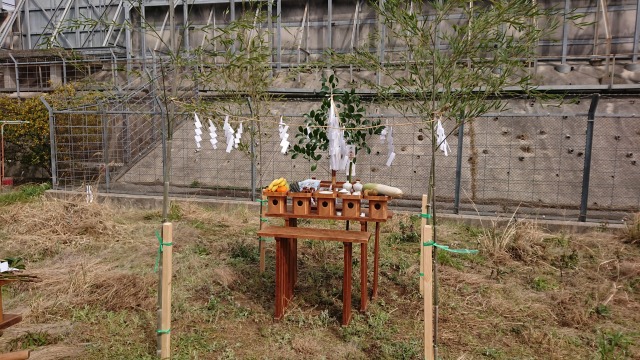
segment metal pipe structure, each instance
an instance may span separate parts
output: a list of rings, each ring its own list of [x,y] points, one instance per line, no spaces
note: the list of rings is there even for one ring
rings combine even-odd
[[[595,114],[598,105],[600,94],[593,94],[588,116],[586,136],[585,153],[583,174],[582,191],[579,220],[581,222],[585,222],[586,218],[588,203],[589,184],[590,180],[591,161],[593,137]]]
[[[5,177],[5,165],[4,144],[4,125],[14,125],[30,123],[28,121],[16,120],[0,120],[0,151],[1,155],[0,176],[0,187],[2,187],[2,184]]]

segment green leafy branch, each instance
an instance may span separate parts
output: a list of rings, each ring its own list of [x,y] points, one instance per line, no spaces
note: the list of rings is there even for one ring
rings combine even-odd
[[[344,128],[345,141],[349,145],[354,146],[356,156],[361,149],[370,154],[371,149],[367,142],[368,138],[373,135],[378,135],[384,130],[380,120],[370,119],[365,116],[365,110],[360,97],[356,94],[355,89],[345,90],[337,88],[338,78],[333,74],[327,78],[323,75],[321,79],[321,88],[318,94],[323,98],[320,108],[312,110],[304,115],[304,124],[298,127],[298,131],[296,135],[297,142],[293,146],[290,151],[292,159],[301,156],[311,163],[311,171],[315,171],[317,167],[317,162],[321,160],[324,152],[328,151],[329,141],[327,134],[328,118],[331,105],[331,98],[333,97],[341,123]],[[355,156],[352,162],[356,162]]]

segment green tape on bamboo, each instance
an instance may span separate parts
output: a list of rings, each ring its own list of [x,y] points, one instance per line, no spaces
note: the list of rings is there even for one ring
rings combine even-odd
[[[164,245],[165,246],[172,246],[173,244],[172,242],[168,243],[164,243],[163,240],[158,231],[155,232],[157,233],[155,233],[159,243],[159,246],[156,260],[154,268],[154,272],[157,272],[158,270],[160,259],[162,255]]]
[[[169,334],[171,331],[171,329],[166,329],[168,330],[157,330],[157,333],[160,334]]]
[[[427,213],[421,213],[420,216],[422,218],[430,219],[431,218],[431,214]]]
[[[432,246],[440,249],[454,253],[467,254],[474,254],[478,253],[478,250],[462,249],[450,249],[449,246],[439,244],[435,242],[431,241],[432,242],[423,242],[423,246],[428,247],[428,246]]]

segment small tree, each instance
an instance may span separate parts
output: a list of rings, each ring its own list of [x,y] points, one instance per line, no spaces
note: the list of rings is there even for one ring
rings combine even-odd
[[[368,119],[365,115],[365,110],[360,97],[356,94],[355,89],[345,90],[337,88],[338,78],[332,73],[328,78],[323,75],[321,79],[321,87],[319,94],[323,99],[320,108],[304,114],[304,125],[298,127],[298,131],[296,135],[297,143],[293,145],[290,151],[293,160],[300,155],[311,163],[311,170],[315,171],[317,167],[317,162],[322,159],[322,152],[328,151],[329,141],[327,134],[328,119],[332,97],[338,110],[338,116],[344,129],[345,142],[349,145],[354,147],[354,156],[352,163],[356,163],[358,151],[364,150],[369,154],[371,149],[367,142],[368,138],[373,135],[379,135],[384,128],[380,125],[381,121]],[[351,166],[349,172],[349,180],[351,180]]]
[[[433,235],[432,240],[436,241],[436,219],[435,198],[436,176],[435,157],[439,146],[436,125],[439,119],[451,125],[449,134],[453,133],[459,125],[489,112],[503,110],[507,104],[505,98],[515,94],[534,97],[540,97],[544,95],[535,91],[530,64],[534,62],[539,41],[551,35],[559,24],[559,10],[542,8],[533,0],[491,0],[480,2],[465,0],[452,0],[414,3],[408,0],[370,1],[385,28],[371,39],[375,42],[384,42],[388,38],[380,38],[384,35],[407,48],[392,64],[385,61],[380,54],[369,51],[371,44],[350,54],[332,56],[332,62],[342,62],[364,69],[376,71],[378,75],[377,81],[367,81],[368,85],[377,90],[379,96],[401,112],[419,115],[431,136],[431,165],[428,188]],[[572,20],[577,19],[565,13],[565,18]],[[439,301],[435,290],[436,306]],[[454,23],[454,18],[461,18]]]
[[[455,131],[459,125],[491,111],[502,111],[507,105],[505,98],[515,94],[534,97],[541,97],[546,95],[536,91],[530,66],[535,61],[537,45],[540,40],[550,36],[559,25],[558,10],[541,8],[534,0],[490,0],[479,4],[473,1],[463,0],[437,1],[425,3],[416,3],[406,0],[371,1],[385,28],[385,35],[407,48],[393,64],[387,64],[379,55],[369,50],[371,44],[345,55],[333,54],[332,63],[342,62],[364,69],[376,71],[379,75],[378,81],[369,80],[365,83],[375,89],[380,97],[393,107],[404,113],[418,114],[431,136],[431,167],[429,179],[429,197],[432,203],[431,210],[435,218],[435,184],[436,178],[435,157],[438,147],[436,127],[438,119],[452,125],[447,136]],[[447,28],[441,26],[455,18],[462,18]],[[377,32],[371,41],[384,41]],[[544,26],[537,25],[544,21]]]

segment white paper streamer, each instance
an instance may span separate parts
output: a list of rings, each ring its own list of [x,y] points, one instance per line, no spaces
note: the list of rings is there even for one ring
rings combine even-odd
[[[380,142],[382,145],[386,141],[386,137],[388,133],[388,123],[383,129],[380,134]]]
[[[217,141],[218,143],[217,137],[217,133],[216,128],[212,121],[209,119],[209,132],[210,138],[211,136],[210,142],[213,148],[213,149],[217,149]]]
[[[9,267],[9,263],[7,262],[0,262],[0,272],[6,272],[19,270],[17,268],[13,268]]]
[[[436,126],[436,134],[437,138],[436,140],[440,150],[443,151],[445,156],[448,156],[448,153],[451,151],[449,146],[446,140],[446,134],[440,119],[438,119]]]
[[[279,125],[279,136],[281,140],[280,144],[281,148],[281,152],[282,154],[286,154],[288,150],[290,143],[288,140],[289,134],[287,133],[289,128],[290,127],[283,122],[283,118],[281,115]]]
[[[236,135],[234,141],[234,147],[237,149],[240,142],[241,137],[243,132],[243,123],[241,122],[236,132]]]
[[[328,146],[330,166],[330,170],[342,171],[346,170],[349,161],[348,154],[348,148],[344,136],[344,130],[340,128],[340,123],[335,104],[331,98],[331,104],[328,116],[328,122],[327,135],[329,142],[329,146]]]
[[[229,115],[225,116],[225,120],[223,126],[223,130],[225,134],[225,137],[227,145],[226,152],[230,153],[235,143],[234,135],[234,131],[232,127],[230,125],[228,121],[229,121]]]
[[[201,136],[202,134],[202,124],[197,114],[197,113],[194,112],[194,118],[195,134],[194,138],[196,143],[196,146],[199,150],[201,147],[200,143],[202,140]]]
[[[86,202],[88,203],[92,203],[94,199],[92,190],[92,186],[90,185],[86,185]]]
[[[389,155],[386,164],[386,166],[391,166],[396,156],[393,140],[393,128],[388,126],[384,129],[388,129],[386,136],[387,137],[388,149],[388,153]]]

